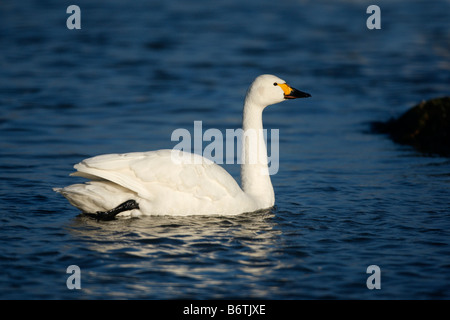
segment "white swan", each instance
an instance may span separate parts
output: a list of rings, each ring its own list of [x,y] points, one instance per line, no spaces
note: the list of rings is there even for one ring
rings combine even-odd
[[[262,112],[267,106],[289,99],[310,97],[310,95],[293,88],[286,84],[284,80],[272,75],[262,75],[256,78],[248,90],[244,103],[242,128],[245,137],[247,132],[254,131],[257,135],[248,135],[255,139],[245,138],[242,144],[241,188],[231,175],[218,165],[199,155],[172,150],[164,150],[102,155],[87,159],[74,166],[78,171],[71,174],[92,180],[85,183],[54,189],[68,199],[70,203],[82,211],[99,219],[106,220],[114,219],[117,214],[134,216],[139,215],[234,215],[273,207],[275,198],[267,163],[267,152],[262,129]]]

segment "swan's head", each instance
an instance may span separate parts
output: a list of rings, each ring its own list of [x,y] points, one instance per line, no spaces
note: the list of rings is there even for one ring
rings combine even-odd
[[[311,95],[296,89],[290,86],[283,80],[273,75],[264,74],[266,75],[261,75],[256,78],[250,87],[247,93],[246,100],[250,99],[253,103],[263,107],[281,102],[285,100],[290,99],[302,98],[311,97]]]

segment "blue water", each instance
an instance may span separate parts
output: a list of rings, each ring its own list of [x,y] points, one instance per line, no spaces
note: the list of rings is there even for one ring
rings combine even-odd
[[[369,133],[369,123],[395,117],[422,100],[450,94],[450,1],[257,1],[66,1],[0,1],[0,299],[173,299],[177,298],[348,299],[450,299],[450,158],[425,156],[408,147],[396,145],[386,137]],[[280,129],[280,169],[272,178],[276,194],[276,208],[270,212],[246,214],[233,217],[151,217],[99,222],[84,217],[53,189],[83,180],[68,175],[75,163],[97,154],[153,150],[175,146],[170,134],[179,127],[193,131],[193,122],[203,120],[203,129],[216,128],[223,130],[240,126],[243,97],[253,78],[262,73],[275,73],[296,88],[311,93],[313,98],[290,101],[268,108],[263,116],[266,129]],[[381,30],[366,29],[366,8],[372,3],[381,7]],[[81,9],[81,30],[66,29],[66,7],[76,3]],[[81,290],[69,290],[66,285],[68,265],[78,265],[81,270]],[[381,289],[369,290],[366,285],[368,265],[379,265],[381,272]],[[238,179],[239,165],[224,166]]]

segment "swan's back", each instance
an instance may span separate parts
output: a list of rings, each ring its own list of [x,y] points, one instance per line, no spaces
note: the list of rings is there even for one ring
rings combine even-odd
[[[247,195],[243,192],[232,176],[220,166],[201,156],[176,150],[160,150],[148,152],[140,152],[121,154],[108,154],[86,159],[74,166],[78,171],[72,174],[95,181],[95,185],[107,184],[110,189],[112,183],[120,186],[117,193],[123,193],[123,188],[136,195],[139,199],[139,204],[143,214],[171,214],[175,212],[188,215],[193,214],[236,214],[253,208],[246,208],[251,202]],[[231,207],[236,206],[236,213]]]

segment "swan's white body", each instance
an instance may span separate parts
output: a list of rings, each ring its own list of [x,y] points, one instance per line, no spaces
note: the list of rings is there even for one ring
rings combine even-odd
[[[120,213],[120,215],[233,215],[272,207],[276,201],[268,169],[266,148],[262,128],[262,112],[266,106],[288,99],[310,96],[286,85],[284,81],[272,75],[262,75],[255,79],[248,91],[245,101],[243,113],[243,131],[254,130],[256,139],[244,139],[243,144],[241,175],[242,189],[233,177],[220,166],[199,155],[186,153],[176,150],[161,150],[157,151],[102,155],[87,159],[73,167],[78,171],[72,174],[92,180],[83,184],[77,184],[55,189],[67,198],[72,205],[87,213],[109,210],[130,199],[134,200],[139,204],[139,208]]]

